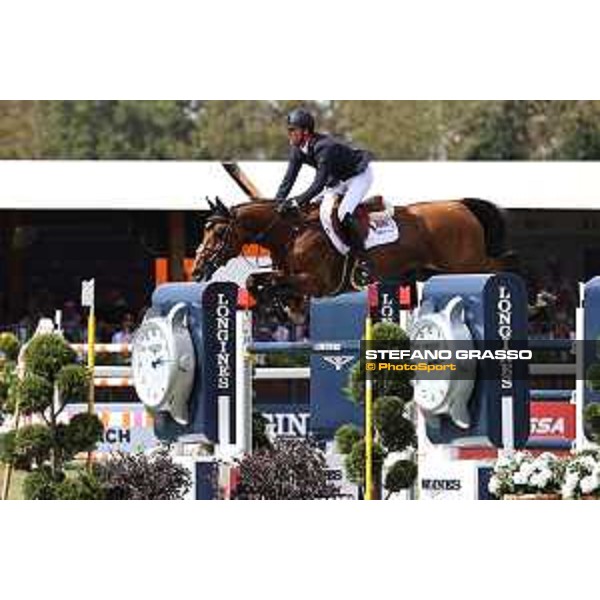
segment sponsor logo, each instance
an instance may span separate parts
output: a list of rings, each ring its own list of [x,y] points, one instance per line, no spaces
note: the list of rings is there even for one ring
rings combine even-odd
[[[499,292],[497,306],[498,330],[498,334],[501,339],[505,341],[512,339],[512,296],[509,289],[505,286],[499,286]]]
[[[232,315],[231,316],[232,308],[226,295],[222,293],[217,293],[217,304],[215,309],[216,323],[216,333],[215,335],[218,348],[216,359],[217,369],[217,387],[220,389],[229,389],[231,386],[231,377],[232,373],[230,345],[230,330]]]
[[[497,332],[500,339],[503,340],[506,348],[508,342],[512,337],[513,332],[512,327],[512,318],[513,310],[512,295],[509,289],[505,286],[500,285],[499,288],[498,299],[496,308],[498,327]],[[509,390],[513,389],[513,372],[511,360],[500,361],[500,367],[501,373],[500,377],[502,389]]]
[[[460,479],[421,479],[421,489],[435,492],[454,491],[460,491],[462,488],[462,483]]]
[[[266,427],[267,433],[270,437],[285,436],[293,436],[304,437],[308,436],[309,429],[310,413],[265,413],[262,414],[268,422]]]
[[[394,295],[387,292],[381,292],[379,300],[379,308],[378,312],[380,321],[396,322],[397,318],[398,309],[396,309],[396,305]]]
[[[326,356],[322,357],[326,362],[330,364],[334,367],[336,371],[341,371],[346,365],[355,360],[355,356],[345,355],[338,355],[334,356]]]
[[[530,433],[534,436],[566,436],[566,426],[564,418],[546,417],[531,417],[531,426]]]

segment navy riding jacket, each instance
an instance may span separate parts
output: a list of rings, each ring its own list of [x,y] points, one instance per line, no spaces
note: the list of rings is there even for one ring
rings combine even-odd
[[[316,196],[327,186],[331,187],[339,182],[344,181],[364,171],[373,157],[370,152],[353,147],[340,141],[329,135],[319,133],[315,133],[308,143],[306,152],[295,146],[291,147],[287,171],[277,192],[276,199],[282,201],[286,199],[292,188],[303,164],[308,164],[316,169],[315,177],[309,188],[295,198],[299,204],[306,203]]]

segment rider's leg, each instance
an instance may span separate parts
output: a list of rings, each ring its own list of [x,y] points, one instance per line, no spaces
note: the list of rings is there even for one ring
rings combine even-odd
[[[355,209],[365,197],[373,181],[373,175],[370,165],[365,171],[346,181],[347,187],[347,191],[338,209],[338,214],[341,226],[352,249],[359,252],[365,252],[364,243],[360,235],[358,225],[353,214]]]
[[[359,174],[351,178],[345,182],[347,189],[346,193],[339,206],[338,214],[341,221],[347,213],[352,214],[358,205],[365,197],[373,182],[373,175],[371,166],[368,166],[366,170]]]

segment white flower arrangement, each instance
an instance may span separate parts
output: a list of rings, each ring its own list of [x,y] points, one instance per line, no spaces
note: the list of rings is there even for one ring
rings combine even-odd
[[[561,490],[563,499],[576,499],[585,496],[600,496],[600,452],[592,450],[586,450],[575,455],[566,462],[565,475]]]
[[[521,494],[560,493],[563,480],[564,466],[556,456],[548,452],[535,456],[528,452],[517,451],[500,457],[495,464],[488,488],[491,494],[499,498],[507,494]]]

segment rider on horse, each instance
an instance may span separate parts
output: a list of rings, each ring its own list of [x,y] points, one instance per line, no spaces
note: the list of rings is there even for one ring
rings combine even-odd
[[[287,118],[288,139],[291,147],[288,168],[275,197],[280,202],[279,209],[282,213],[306,205],[326,188],[326,193],[339,194],[345,190],[345,194],[338,208],[339,221],[346,241],[355,255],[364,257],[366,249],[353,213],[356,208],[364,199],[373,181],[372,169],[369,164],[373,155],[367,151],[355,148],[336,139],[329,135],[315,131],[315,120],[309,111],[299,108],[292,111]],[[311,185],[304,193],[286,200],[304,163],[316,168],[316,175]]]

